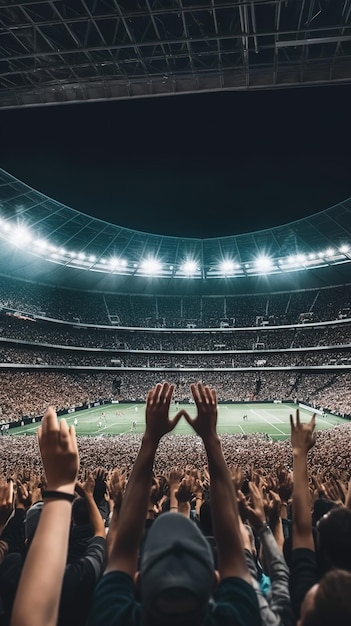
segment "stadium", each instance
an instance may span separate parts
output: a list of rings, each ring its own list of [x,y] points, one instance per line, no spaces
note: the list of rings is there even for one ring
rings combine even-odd
[[[6,559],[18,551],[11,520],[36,502],[29,493],[40,491],[39,500],[60,492],[60,481],[45,491],[42,462],[48,479],[49,455],[38,448],[37,431],[46,444],[49,405],[68,430],[71,447],[74,428],[77,436],[82,497],[89,501],[89,473],[94,471],[94,497],[101,514],[98,521],[88,504],[89,538],[105,538],[106,528],[121,514],[121,535],[127,538],[128,504],[138,461],[149,432],[144,412],[152,414],[150,390],[172,388],[167,425],[157,452],[138,477],[148,497],[134,517],[157,521],[163,510],[179,512],[192,519],[219,550],[219,570],[225,553],[218,528],[237,546],[237,536],[212,512],[214,529],[201,520],[200,507],[209,504],[220,474],[224,485],[234,483],[238,502],[228,507],[259,539],[262,525],[269,521],[280,549],[289,540],[296,547],[311,548],[293,527],[291,508],[308,516],[318,499],[350,512],[351,404],[351,197],[273,226],[241,232],[234,231],[220,236],[191,236],[154,232],[129,227],[70,206],[3,168],[0,177],[0,589],[7,576]],[[350,84],[350,2],[317,2],[266,0],[223,2],[131,2],[125,7],[114,0],[98,3],[28,0],[5,5],[0,28],[4,44],[0,58],[0,112],[99,103],[148,99],[151,103],[164,96],[271,90],[272,100],[279,90]],[[203,429],[196,430],[203,399],[211,406],[206,385],[216,390],[216,426],[226,470],[219,471]],[[297,467],[290,440],[300,427],[300,416],[307,439],[294,445],[309,453],[309,471],[298,475],[306,489],[301,500],[290,473]],[[79,615],[70,608],[68,586],[51,623],[38,614],[36,624],[87,624],[89,607]],[[287,591],[289,610],[284,618],[273,604],[270,609],[282,626],[296,624],[302,603]],[[0,620],[9,625],[14,593],[10,585],[0,596]],[[100,560],[82,594],[91,596],[103,571],[105,548],[101,546]],[[254,525],[255,487],[265,501],[265,519]],[[221,577],[246,578],[232,563],[229,568],[222,567]],[[254,561],[255,575],[272,574],[271,568]],[[20,609],[16,603],[14,624],[26,624]],[[51,496],[57,507],[75,495]],[[333,565],[349,574],[351,567],[347,559]],[[64,445],[56,458],[63,475]],[[170,476],[178,475],[176,498]],[[262,624],[274,623],[261,612]]]

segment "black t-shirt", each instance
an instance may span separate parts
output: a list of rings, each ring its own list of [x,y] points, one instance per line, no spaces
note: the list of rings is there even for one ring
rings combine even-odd
[[[141,604],[135,598],[133,581],[129,575],[120,571],[108,573],[100,579],[96,587],[93,602],[93,606],[89,621],[89,626],[143,626]],[[261,619],[256,594],[252,586],[240,578],[230,577],[221,581],[214,596],[213,602],[209,603],[208,614],[204,622],[204,626],[261,626]]]
[[[292,606],[295,615],[297,619],[299,619],[301,606],[305,596],[312,586],[318,582],[316,555],[314,551],[306,548],[297,548],[292,551],[289,586]]]

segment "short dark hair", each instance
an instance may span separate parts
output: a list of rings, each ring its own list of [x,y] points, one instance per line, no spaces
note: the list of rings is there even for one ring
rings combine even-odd
[[[77,497],[74,501],[72,507],[72,519],[76,525],[84,525],[90,523],[88,504],[84,497]]]
[[[333,509],[319,520],[318,526],[319,542],[319,550],[323,565],[327,571],[331,567],[351,571],[351,512],[347,509],[342,507]]]
[[[306,616],[303,622],[303,626],[329,626],[332,624],[339,626],[350,626],[351,622],[351,596],[350,592],[351,586],[351,573],[340,569],[332,569],[321,580],[315,595],[313,608]]]

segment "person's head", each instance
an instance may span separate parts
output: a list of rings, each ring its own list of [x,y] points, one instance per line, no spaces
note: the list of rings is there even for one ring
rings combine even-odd
[[[332,624],[339,626],[350,626],[351,622],[351,573],[340,569],[335,569],[328,572],[322,579],[319,584],[314,585],[306,595],[301,607],[301,615],[299,620],[297,626],[329,626]]]
[[[195,524],[180,513],[164,513],[157,518],[148,533],[141,556],[139,579],[142,607],[145,623],[149,625],[165,624],[172,626],[177,624],[197,626],[202,623],[207,610],[209,599],[214,589],[217,575],[214,568],[214,560],[210,546]]]
[[[85,498],[81,497],[77,497],[74,501],[72,505],[72,520],[75,525],[85,525],[90,523],[89,511],[88,504]]]
[[[317,526],[318,530],[318,543],[320,556],[323,566],[326,570],[332,567],[343,569],[351,572],[351,512],[347,509],[343,507],[331,509],[329,513],[320,518]]]

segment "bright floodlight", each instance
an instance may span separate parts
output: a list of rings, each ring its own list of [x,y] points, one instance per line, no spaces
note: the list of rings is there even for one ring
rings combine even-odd
[[[92,263],[94,263],[96,261],[96,257],[94,255],[90,255],[89,257],[89,261]]]
[[[188,275],[192,275],[195,274],[198,268],[196,262],[192,260],[187,260],[183,265],[183,272]]]
[[[80,260],[84,260],[85,258],[85,253],[81,252],[78,254],[78,259]]]
[[[340,251],[343,253],[345,253],[349,250],[349,246],[346,244],[345,244],[340,247]]]
[[[160,271],[162,267],[160,262],[156,259],[148,258],[150,259],[145,259],[142,264],[142,271],[148,274],[156,274]]]
[[[19,226],[14,229],[11,237],[12,243],[13,243],[18,246],[22,246],[28,244],[31,240],[31,236],[29,232],[25,227]]]
[[[330,248],[329,247],[326,251],[326,256],[329,257],[333,256],[334,252],[334,250]]]
[[[40,251],[44,251],[47,247],[47,245],[48,245],[46,241],[42,239],[40,239],[36,241],[36,245],[37,245]]]
[[[116,269],[119,265],[120,263],[118,258],[114,257],[112,257],[109,261],[110,266],[112,269]]]
[[[260,255],[256,260],[256,266],[259,271],[264,272],[268,272],[272,267],[272,260],[268,257],[264,255]]]
[[[234,270],[234,263],[232,260],[228,259],[229,260],[225,260],[222,262],[220,267],[222,272],[225,274],[230,273]]]

